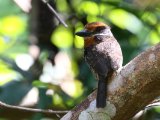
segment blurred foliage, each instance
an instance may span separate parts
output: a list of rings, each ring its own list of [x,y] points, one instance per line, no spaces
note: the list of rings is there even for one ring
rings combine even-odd
[[[114,35],[121,45],[124,58],[124,65],[141,52],[155,44],[159,43],[160,39],[160,4],[152,2],[152,4],[148,4],[149,0],[145,0],[143,6],[136,0],[84,0],[58,0],[54,1],[54,6],[70,27],[66,28],[61,25],[57,25],[52,31],[51,39],[47,41],[52,42],[52,46],[56,46],[58,50],[54,56],[53,65],[48,61],[49,51],[41,49],[42,44],[34,46],[30,45],[30,30],[28,29],[30,25],[29,15],[25,13],[12,1],[8,0],[0,1],[0,9],[1,7],[0,16],[0,101],[11,104],[28,106],[40,108],[52,108],[56,110],[63,110],[70,109],[82,101],[90,93],[96,88],[96,81],[94,77],[83,59],[83,39],[74,35],[75,32],[81,30],[87,22],[102,21],[109,25]],[[39,97],[32,99],[33,96],[27,95],[33,88],[37,89]],[[40,115],[34,115],[31,119],[39,119],[44,118]],[[28,104],[26,96],[28,96],[30,101]],[[155,110],[159,113],[159,108]],[[38,11],[42,12],[43,10]]]

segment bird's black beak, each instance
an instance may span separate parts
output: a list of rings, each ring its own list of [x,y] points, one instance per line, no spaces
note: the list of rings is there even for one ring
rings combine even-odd
[[[81,30],[83,31],[76,32],[75,35],[82,37],[88,37],[92,35],[92,32],[87,31],[85,30]]]

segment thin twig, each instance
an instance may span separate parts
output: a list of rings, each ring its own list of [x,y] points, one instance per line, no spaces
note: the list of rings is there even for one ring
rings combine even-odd
[[[69,112],[67,111],[55,111],[48,109],[50,110],[45,110],[39,109],[29,108],[17,106],[9,105],[0,101],[0,109],[4,109],[2,108],[7,109],[9,109],[22,111],[27,112],[37,113],[50,114],[63,114]]]
[[[54,9],[48,2],[48,0],[42,0],[48,7],[55,16],[59,21],[59,22],[65,26],[66,27],[68,27],[68,25],[60,18],[58,14]]]

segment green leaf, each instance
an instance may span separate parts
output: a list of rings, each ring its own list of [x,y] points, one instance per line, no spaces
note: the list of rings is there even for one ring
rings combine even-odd
[[[4,18],[0,20],[0,33],[4,35],[14,37],[21,34],[22,33],[23,33],[26,27],[25,21],[21,18],[17,16],[6,16],[8,17],[4,17]]]
[[[143,27],[141,21],[134,15],[122,9],[114,9],[116,10],[112,10],[109,14],[108,16],[111,21],[112,22],[116,25],[122,29],[126,29],[131,32],[133,33],[137,33],[140,32],[141,28]]]
[[[55,44],[57,47],[62,48],[68,48],[72,46],[73,42],[73,35],[70,29],[65,28],[61,26],[57,28],[52,35],[51,39],[53,44]]]
[[[83,12],[87,14],[94,15],[98,15],[99,13],[99,9],[98,5],[94,2],[90,1],[83,1],[85,2],[81,2],[81,3],[78,7],[78,11],[81,12]]]

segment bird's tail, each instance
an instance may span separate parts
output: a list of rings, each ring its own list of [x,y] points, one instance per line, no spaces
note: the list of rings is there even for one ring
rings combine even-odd
[[[105,77],[101,77],[100,79],[99,77],[98,86],[97,95],[96,102],[97,100],[96,105],[96,107],[99,108],[104,108],[106,105],[106,100],[107,96],[106,98],[107,94],[107,81]]]

